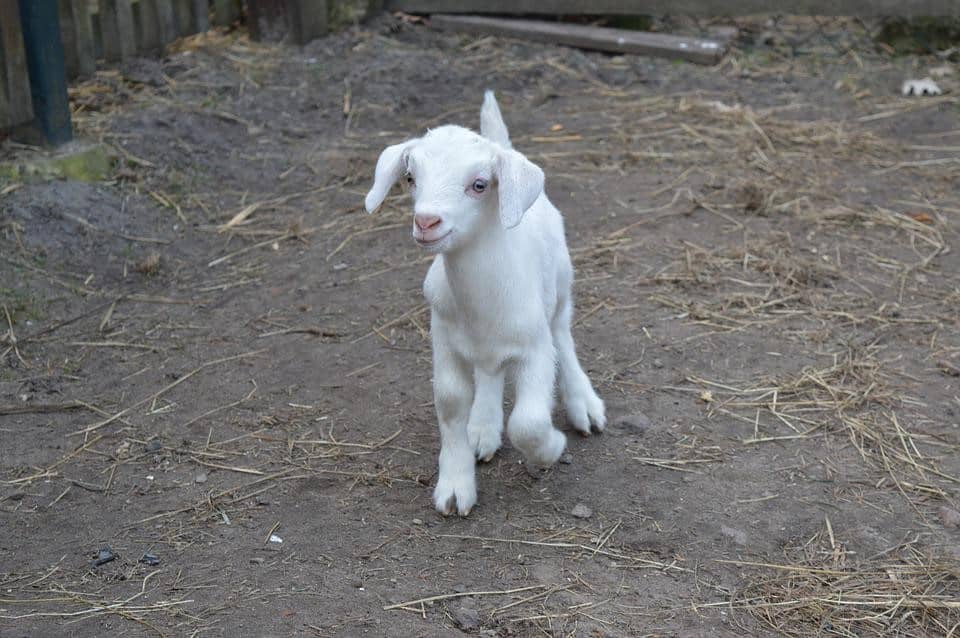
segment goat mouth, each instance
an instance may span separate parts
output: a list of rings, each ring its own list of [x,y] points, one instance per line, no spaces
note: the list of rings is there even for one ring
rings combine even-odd
[[[414,238],[417,244],[421,247],[427,248],[434,247],[438,245],[452,234],[452,229],[446,233],[438,238],[431,240],[426,240],[416,237]]]

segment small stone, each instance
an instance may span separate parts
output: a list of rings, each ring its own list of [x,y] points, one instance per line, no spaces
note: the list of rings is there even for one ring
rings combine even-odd
[[[451,615],[456,625],[461,629],[465,631],[471,631],[480,628],[480,621],[479,612],[475,603],[469,600],[465,600],[462,604],[452,610]]]
[[[98,551],[96,558],[93,563],[93,566],[100,566],[113,561],[118,557],[109,546],[105,546]]]
[[[573,460],[573,456],[569,453],[565,453],[559,458],[559,463],[564,464],[568,464],[566,465],[572,464]]]
[[[647,431],[652,424],[651,419],[643,413],[638,412],[632,414],[626,415],[619,418],[615,421],[614,426],[619,429],[636,433],[643,433]]]
[[[960,511],[946,506],[941,506],[938,512],[942,523],[947,527],[960,527]]]
[[[413,520],[412,518],[412,524],[415,525],[419,526],[423,525],[423,520],[418,518],[414,518]]]
[[[249,562],[252,564],[261,565],[266,561],[263,557],[252,557],[254,558],[250,558]]]
[[[114,454],[119,458],[125,458],[129,456],[130,450],[130,442],[126,440],[118,446],[115,450]]]
[[[659,359],[655,358],[652,363],[653,367],[658,369],[664,367],[664,363]]]
[[[582,503],[577,503],[571,511],[572,515],[577,518],[586,519],[591,517],[593,513],[589,507]]]
[[[720,530],[723,535],[728,537],[735,543],[739,545],[747,545],[747,537],[746,533],[740,530],[723,525],[721,525]]]
[[[207,482],[208,476],[206,472],[201,472],[196,475],[194,479],[195,483],[202,484]]]
[[[156,452],[162,449],[162,443],[158,440],[154,440],[147,443],[146,448],[146,452]]]
[[[135,265],[135,269],[142,274],[149,275],[155,274],[159,271],[161,264],[161,256],[159,252],[153,251],[146,255],[143,259],[139,260]]]
[[[152,553],[146,552],[139,560],[138,562],[146,564],[150,566],[156,566],[160,564],[161,560],[159,557]]]

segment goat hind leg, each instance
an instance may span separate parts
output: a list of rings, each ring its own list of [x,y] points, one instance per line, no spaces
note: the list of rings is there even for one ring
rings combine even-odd
[[[578,360],[571,331],[571,318],[572,312],[569,300],[566,300],[554,320],[552,327],[553,338],[558,357],[561,395],[569,422],[583,435],[589,435],[592,427],[599,432],[606,427],[605,405],[596,393]]]

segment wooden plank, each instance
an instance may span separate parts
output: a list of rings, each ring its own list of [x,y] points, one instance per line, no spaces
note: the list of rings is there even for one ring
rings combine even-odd
[[[60,0],[61,37],[64,49],[68,78],[85,77],[92,75],[96,69],[96,60],[94,40],[88,1],[84,0]]]
[[[287,0],[247,0],[247,21],[252,40],[280,40],[286,35],[288,28],[286,14]]]
[[[881,16],[960,16],[960,3],[956,0],[593,0],[588,3],[581,0],[386,0],[386,8],[391,11],[399,10],[411,13],[459,13],[516,14],[667,15],[736,16],[759,14],[836,16],[842,15],[866,17]]]
[[[213,4],[214,8],[214,24],[218,26],[229,26],[238,21],[241,17],[241,0],[214,0]]]
[[[90,1],[89,14],[94,51],[94,59],[98,60],[104,57],[101,17],[97,4],[97,0]]]
[[[20,25],[19,7],[15,1],[0,2],[0,129],[15,126],[33,120],[33,110],[26,58]]]
[[[79,59],[77,53],[76,30],[73,23],[72,9],[70,0],[59,0],[59,6],[60,26],[61,32],[60,37],[64,48],[65,64],[68,78],[73,78],[79,75]]]
[[[100,11],[101,29],[104,57],[109,61],[126,60],[134,56],[137,50],[136,35],[131,4],[131,0],[100,0]]]
[[[174,41],[179,37],[179,28],[173,6],[172,0],[153,0],[158,19],[159,27],[160,43],[161,47],[165,47]]]
[[[205,32],[210,28],[209,17],[210,5],[208,0],[193,0],[193,28],[195,33],[201,33]]]
[[[136,23],[138,36],[138,52],[153,52],[161,49],[161,32],[159,18],[157,12],[157,6],[154,0],[140,0],[134,5],[135,13],[134,18]]]
[[[65,62],[65,66],[68,78],[73,78],[79,75],[79,62],[77,54],[76,39],[76,31],[73,24],[72,10],[70,0],[59,0],[60,35],[64,50]]]
[[[719,41],[654,33],[552,22],[471,16],[456,16],[439,14],[431,16],[430,25],[442,30],[489,34],[572,46],[587,49],[665,57],[706,64],[716,64],[725,52],[726,45]]]
[[[316,38],[327,34],[328,30],[327,0],[287,0],[288,16],[288,22],[292,41],[297,44],[303,45]]]
[[[194,20],[192,0],[173,0],[174,14],[175,12],[178,36],[185,36],[195,34],[194,25]]]

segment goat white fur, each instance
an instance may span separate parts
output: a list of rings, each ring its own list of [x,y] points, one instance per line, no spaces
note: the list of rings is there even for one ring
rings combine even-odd
[[[417,138],[386,148],[378,158],[374,183],[364,202],[369,213],[379,208],[393,184],[404,175],[410,185],[414,207],[413,237],[423,249],[437,254],[425,278],[424,293],[431,307],[434,395],[441,436],[438,477],[433,503],[441,513],[467,515],[476,503],[475,460],[489,461],[502,443],[504,377],[511,373],[517,394],[506,428],[511,442],[533,465],[550,466],[563,454],[567,438],[551,424],[557,363],[562,398],[569,421],[583,435],[605,428],[605,408],[578,362],[571,332],[573,269],[565,241],[562,216],[545,195],[543,171],[511,147],[508,131],[492,92],[487,90],[481,111],[481,136],[461,126],[445,125]]]

